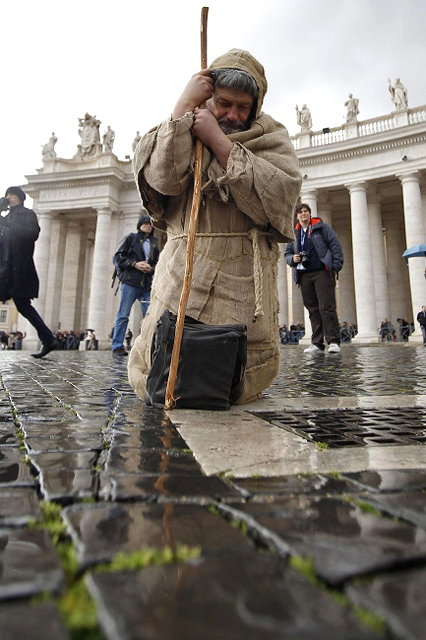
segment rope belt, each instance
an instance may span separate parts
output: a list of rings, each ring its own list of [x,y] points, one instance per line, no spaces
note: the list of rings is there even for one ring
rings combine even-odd
[[[255,311],[253,319],[253,323],[256,322],[257,318],[264,315],[263,305],[263,273],[262,269],[259,242],[259,234],[263,234],[266,235],[266,232],[259,231],[257,228],[253,228],[246,232],[239,232],[197,233],[195,237],[246,237],[251,240],[253,248],[253,269],[255,296]],[[174,234],[168,233],[168,239],[174,240],[187,238],[189,234]]]

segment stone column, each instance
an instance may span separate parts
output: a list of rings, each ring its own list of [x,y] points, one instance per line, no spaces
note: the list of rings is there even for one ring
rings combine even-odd
[[[420,177],[419,172],[411,172],[413,173],[401,174],[398,176],[402,184],[404,213],[405,229],[407,248],[424,242],[425,238],[425,230],[420,188]],[[416,320],[417,315],[425,301],[424,258],[412,258],[408,260],[410,286],[412,306],[412,316],[415,321],[415,332],[410,337],[410,341],[420,342],[422,334],[419,326]]]
[[[312,217],[318,217],[318,205],[317,200],[318,190],[314,188],[303,188],[302,186],[302,190],[300,196],[301,202],[309,205],[311,209],[311,213]]]
[[[375,286],[376,308],[378,327],[386,318],[390,320],[390,309],[388,279],[383,232],[383,226],[381,214],[381,203],[382,197],[378,194],[373,192],[368,194],[368,209],[370,224],[370,234],[372,257],[372,263]]]
[[[70,222],[68,228],[66,241],[62,289],[60,313],[61,329],[65,331],[77,331],[83,327],[80,326],[81,320],[82,285],[84,270],[84,256],[82,244],[82,233],[83,229],[80,224]]]
[[[339,313],[339,319],[341,322],[356,323],[356,316],[355,293],[353,267],[352,242],[349,220],[338,219],[333,222],[333,227],[337,234],[341,245],[344,257],[344,264],[342,269],[339,274],[338,285]]]
[[[366,190],[368,185],[364,182],[359,182],[346,185],[350,194],[352,237],[354,273],[357,319],[358,333],[354,341],[364,343],[373,343],[379,341],[375,297],[375,293],[368,211]]]
[[[318,197],[317,205],[318,215],[324,222],[330,226],[332,226],[332,206],[328,199],[326,195],[322,196],[322,195]]]
[[[81,322],[83,331],[90,327],[88,323],[88,318],[90,298],[90,286],[92,270],[94,242],[93,232],[89,232],[84,249],[85,253],[85,261],[84,276],[82,286],[83,293],[82,298]]]
[[[48,293],[46,297],[45,312],[45,321],[52,331],[57,331],[59,327],[60,315],[60,304],[63,282],[63,274],[67,226],[69,221],[62,215],[53,220],[51,231],[50,256],[50,264],[47,287]]]
[[[383,218],[386,231],[386,241],[389,287],[390,309],[390,319],[394,327],[397,329],[397,318],[403,318],[408,317],[411,306],[411,300],[408,300],[409,296],[409,290],[408,269],[404,260],[401,256],[405,248],[405,238],[402,242],[403,231],[403,227],[400,213],[395,212],[386,214]]]
[[[287,329],[289,325],[288,318],[288,291],[287,282],[288,278],[287,275],[287,264],[284,258],[284,254],[285,244],[278,244],[280,257],[278,263],[278,275],[277,279],[279,308],[279,325],[287,324]]]
[[[111,272],[111,257],[109,254],[110,230],[111,220],[111,212],[108,207],[98,209],[94,248],[89,306],[88,323],[88,328],[93,329],[99,342],[99,348],[108,348],[108,333],[107,324],[105,320],[105,315],[106,293],[110,284]]]

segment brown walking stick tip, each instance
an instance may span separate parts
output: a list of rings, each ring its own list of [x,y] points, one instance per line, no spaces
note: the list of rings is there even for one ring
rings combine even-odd
[[[187,249],[185,274],[182,291],[177,316],[174,341],[166,390],[165,399],[165,409],[172,409],[175,403],[173,395],[177,374],[184,321],[191,286],[193,267],[193,258],[199,209],[201,200],[202,165],[203,145],[201,140],[197,137],[195,150],[193,198],[188,231]],[[207,20],[209,8],[204,6],[201,11],[201,69],[207,69]],[[204,102],[199,107],[204,108]]]

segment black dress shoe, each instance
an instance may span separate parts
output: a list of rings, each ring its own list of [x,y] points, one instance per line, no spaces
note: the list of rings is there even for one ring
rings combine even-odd
[[[33,356],[32,357],[38,358],[42,358],[52,351],[58,348],[59,344],[56,338],[51,343],[47,344],[42,344],[42,345],[40,349],[37,353],[30,354]]]

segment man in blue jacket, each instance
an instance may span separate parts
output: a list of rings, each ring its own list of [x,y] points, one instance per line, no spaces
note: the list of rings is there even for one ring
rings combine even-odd
[[[301,202],[296,208],[297,223],[295,227],[295,241],[287,244],[284,254],[287,264],[293,268],[293,276],[296,283],[300,286],[304,305],[308,310],[312,328],[311,346],[304,350],[308,353],[321,353],[325,352],[324,337],[329,346],[328,353],[340,353],[340,329],[336,311],[335,282],[336,275],[342,268],[344,259],[342,249],[337,236],[333,229],[319,218],[312,218],[310,206]]]
[[[131,309],[135,301],[139,300],[144,318],[149,305],[152,280],[159,255],[158,239],[154,237],[154,231],[149,215],[141,215],[138,221],[136,233],[131,233],[123,239],[114,255],[113,262],[116,267],[116,271],[121,282],[121,294],[120,303],[115,322],[112,339],[112,355],[125,356],[129,355],[124,346],[124,340],[128,324]]]

